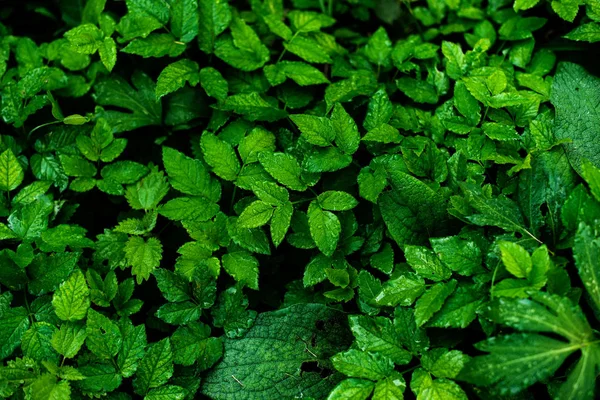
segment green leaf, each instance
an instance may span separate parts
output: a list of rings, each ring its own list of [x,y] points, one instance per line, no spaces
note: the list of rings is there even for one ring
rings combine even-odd
[[[453,236],[442,238],[431,238],[430,241],[433,249],[442,264],[461,275],[468,276],[472,275],[476,273],[483,272],[482,266],[483,258],[481,250],[475,242],[463,239],[459,236]]]
[[[239,155],[244,164],[250,164],[258,161],[258,155],[263,152],[275,152],[275,135],[261,127],[258,127],[253,129],[248,135],[241,139],[238,148]]]
[[[146,0],[126,0],[128,13],[120,20],[117,29],[126,40],[130,40],[136,37],[146,37],[149,33],[166,25],[169,18],[169,5],[166,1],[150,2]]]
[[[173,334],[170,339],[172,344],[173,352],[173,363],[188,366],[198,362],[198,366],[200,366],[202,370],[207,369],[222,357],[223,347],[221,339],[214,337],[210,337],[210,329],[207,325],[200,323],[191,323],[187,325],[179,327]]]
[[[335,132],[332,123],[327,119],[323,117],[318,117],[310,115],[300,114],[292,115],[289,117],[297,126],[301,133],[301,136],[308,142],[317,146],[330,146],[335,136]]]
[[[416,303],[415,308],[415,322],[418,328],[426,322],[438,311],[441,309],[444,303],[454,290],[457,284],[456,280],[451,280],[445,283],[438,283],[433,286],[422,295]]]
[[[183,193],[196,196],[202,196],[214,202],[218,201],[221,195],[221,188],[219,182],[212,179],[206,167],[200,160],[192,159],[177,151],[168,147],[163,147],[163,160],[164,166],[169,178],[169,182],[172,187]]]
[[[584,162],[582,166],[582,175],[588,184],[590,188],[592,194],[600,203],[600,167],[596,167],[589,162]]]
[[[459,378],[479,386],[493,386],[494,391],[502,395],[516,393],[537,382],[549,378],[557,370],[569,355],[575,351],[578,347],[568,343],[537,334],[521,333],[490,338],[486,341],[478,343],[476,347],[480,350],[490,354],[473,358],[461,371]]]
[[[378,353],[372,353],[352,349],[343,353],[339,353],[332,357],[333,366],[339,371],[348,376],[352,377],[369,379],[375,381],[382,379],[389,375],[393,369],[393,364],[390,359]]]
[[[136,393],[142,395],[147,394],[150,389],[162,386],[169,380],[173,374],[172,350],[169,338],[165,338],[160,341],[150,345],[146,353],[139,363],[136,375],[133,381],[133,386]]]
[[[8,216],[8,225],[15,234],[24,241],[29,242],[40,237],[42,232],[46,230],[48,225],[48,216],[53,212],[53,206],[47,196],[40,196],[37,201],[16,209]]]
[[[550,332],[564,337],[574,343],[582,342],[592,337],[592,331],[580,308],[567,299],[545,293],[540,292],[532,295],[533,300],[525,299],[498,299],[491,304],[486,314],[492,321],[506,325],[522,331],[537,332]]]
[[[82,23],[90,22],[88,23],[98,24],[99,20],[101,14],[104,10],[107,0],[91,0],[86,2],[85,6],[82,12]]]
[[[10,148],[9,148],[0,154],[0,190],[5,191],[11,191],[18,187],[22,182],[24,178],[24,172],[20,163]]]
[[[136,278],[137,283],[139,284],[144,280],[148,279],[155,268],[159,266],[160,261],[162,257],[162,245],[160,241],[153,237],[149,238],[146,242],[142,237],[130,237],[124,249],[128,264],[132,266],[132,273]]]
[[[573,249],[575,261],[579,274],[586,289],[593,303],[596,307],[600,307],[600,269],[597,262],[600,256],[600,235],[598,235],[598,228],[595,229],[581,222],[578,229],[575,237],[575,241]]]
[[[365,48],[365,56],[374,64],[381,66],[390,66],[390,57],[392,50],[392,44],[384,27],[379,27],[370,38]]]
[[[283,240],[290,226],[291,221],[294,211],[293,205],[290,203],[289,203],[279,206],[274,210],[270,225],[270,229],[272,241],[276,248]]]
[[[358,149],[360,142],[360,135],[356,123],[352,118],[345,110],[341,104],[337,103],[334,107],[331,117],[331,122],[335,132],[335,144],[345,153],[350,155],[355,153]]]
[[[424,354],[422,358],[422,364],[425,369],[438,378],[455,378],[469,359],[469,357],[458,350],[448,350],[444,348],[436,348]]]
[[[339,220],[336,215],[328,211],[324,211],[315,200],[309,205],[308,214],[308,219],[311,235],[320,251],[327,256],[331,256],[334,252],[337,246],[341,231],[341,225]]]
[[[519,232],[532,238],[539,241],[533,234],[526,229],[521,211],[513,201],[503,196],[495,198],[475,187],[464,185],[463,189],[467,194],[470,205],[481,213],[468,216],[468,220],[477,225],[482,226],[490,225],[499,227],[510,232]]]
[[[191,300],[191,292],[187,281],[177,274],[165,269],[159,268],[152,273],[155,277],[159,288],[165,299],[171,302],[179,302],[189,300]]]
[[[83,24],[66,32],[64,35],[67,39],[73,50],[82,54],[94,54],[102,43],[104,34],[93,24]]]
[[[342,381],[333,389],[327,398],[329,400],[366,400],[371,394],[374,387],[374,383],[368,380],[350,378]]]
[[[362,140],[366,141],[386,144],[393,143],[400,143],[402,137],[397,129],[387,124],[382,124],[368,132],[363,136]]]
[[[170,21],[171,31],[182,42],[187,43],[193,40],[199,33],[199,25],[198,0],[175,0],[171,2],[171,17]]]
[[[222,179],[232,181],[236,179],[240,171],[240,163],[233,149],[230,144],[222,140],[213,134],[207,131],[203,133],[201,140],[201,146],[205,161],[212,167],[212,171]]]
[[[227,96],[228,90],[228,83],[223,77],[219,71],[211,67],[204,67],[199,72],[199,77],[200,83],[203,88],[209,96],[213,97],[219,100],[224,100]]]
[[[94,363],[87,364],[79,368],[79,372],[85,376],[85,379],[77,383],[77,385],[81,390],[94,395],[103,395],[116,389],[122,383],[122,377],[117,372],[112,364],[106,362]]]
[[[571,40],[578,41],[583,41],[593,43],[600,41],[600,24],[594,22],[590,22],[578,26],[566,35],[564,37]]]
[[[39,295],[55,290],[69,275],[73,270],[79,259],[81,253],[75,253],[66,252],[62,253],[58,253],[47,256],[38,255],[27,269],[30,275],[29,290],[32,294]]]
[[[57,291],[53,295],[52,303],[56,313],[59,318],[66,321],[74,321],[84,319],[90,306],[90,292],[84,276],[80,269],[76,269],[65,282],[61,284]]]
[[[419,103],[437,104],[438,100],[438,96],[433,85],[425,81],[421,81],[407,77],[403,77],[395,81],[399,89],[411,99]]]
[[[264,72],[271,85],[275,86],[284,82],[286,78],[292,79],[296,83],[301,86],[317,85],[320,84],[329,83],[329,81],[321,71],[310,65],[302,62],[292,61],[281,61],[276,64],[270,65],[264,67]]]
[[[528,276],[532,269],[532,263],[531,258],[527,251],[521,246],[515,243],[502,241],[498,244],[502,257],[502,261],[508,271],[517,278],[524,278]]]
[[[62,355],[66,358],[73,358],[80,350],[87,336],[86,329],[83,323],[79,322],[71,323],[72,322],[62,323],[58,331],[54,331],[51,341],[51,345],[56,351],[58,353]]]
[[[155,92],[155,86],[152,80],[146,75],[138,71],[132,75],[132,82],[135,88],[132,88],[131,85],[118,75],[114,75],[100,80],[94,85],[95,97],[96,102],[100,105],[107,106],[113,106],[129,110],[132,112],[126,112],[111,110],[104,110],[99,114],[106,119],[112,128],[114,133],[124,132],[151,125],[160,125],[162,116],[162,108],[161,103],[156,101]]]
[[[532,8],[538,3],[539,3],[539,0],[515,0],[513,7],[514,11],[526,10]]]
[[[51,344],[51,339],[57,328],[50,324],[45,322],[34,322],[31,326],[21,337],[21,348],[25,357],[29,357],[39,361],[46,360],[54,362],[58,362],[58,356]]]
[[[232,111],[236,113],[244,115],[245,118],[250,121],[265,121],[272,122],[283,118],[287,115],[285,111],[278,108],[274,105],[272,101],[268,101],[255,92],[232,95],[226,98],[220,105],[220,109],[224,111]]]
[[[217,303],[211,310],[214,326],[224,328],[226,336],[231,338],[240,337],[244,335],[254,322],[256,316],[256,312],[251,310],[247,310],[248,304],[248,300],[241,289],[236,286],[232,286],[220,294]]]
[[[83,158],[78,156],[70,156],[61,154],[59,158],[62,165],[63,169],[67,176],[82,177],[94,177],[97,171],[95,166],[91,163]]]
[[[246,207],[239,217],[237,221],[239,228],[256,228],[264,225],[268,223],[271,218],[273,214],[274,210],[273,206],[261,200],[257,200],[252,203]]]
[[[145,326],[143,324],[134,327],[128,320],[127,323],[122,323],[120,328],[123,339],[121,347],[118,352],[117,359],[117,365],[122,376],[127,378],[132,376],[136,371],[138,367],[139,361],[144,355],[147,342]]]
[[[329,16],[322,13],[318,13],[310,11],[298,10],[294,10],[288,14],[293,30],[297,32],[313,32],[318,31],[322,28],[328,27],[334,24],[335,20]]]
[[[186,302],[171,303],[167,303],[163,305],[157,310],[156,315],[159,318],[169,324],[176,325],[183,325],[199,319],[202,311],[198,305],[190,301],[184,301]]]
[[[185,44],[176,40],[176,39],[173,35],[166,33],[153,33],[145,38],[139,38],[132,41],[125,47],[121,51],[125,53],[137,55],[141,56],[145,58],[152,57],[162,57],[167,56],[172,57],[176,57],[182,54],[186,49]]]
[[[567,399],[593,399],[595,390],[595,381],[594,372],[597,367],[598,361],[599,350],[598,346],[590,346],[583,349],[581,357],[569,374],[567,380],[562,384],[556,398]]]
[[[30,396],[32,400],[61,399],[70,399],[71,389],[68,381],[65,380],[57,381],[57,377],[53,374],[45,373],[38,378],[29,386]]]
[[[318,195],[317,200],[319,205],[323,210],[336,211],[346,211],[352,209],[358,205],[358,201],[351,195],[345,192],[341,191],[326,191]]]
[[[219,212],[219,206],[202,197],[180,197],[171,200],[159,207],[158,212],[162,215],[172,220],[191,220],[206,221],[214,217]]]
[[[366,130],[369,131],[389,122],[393,112],[393,107],[385,90],[381,89],[374,94],[369,103],[366,116],[363,125]]]
[[[5,339],[0,346],[0,358],[4,359],[12,354],[15,349],[20,345],[22,335],[29,327],[30,323],[27,310],[23,307],[17,307],[15,308],[10,308],[0,314],[0,331],[1,337]]]
[[[407,274],[389,280],[384,283],[379,294],[375,298],[376,305],[385,306],[398,306],[396,305],[409,306],[425,291],[425,283],[423,279],[413,274],[414,275]]]
[[[223,267],[227,273],[233,277],[237,282],[254,290],[258,290],[258,261],[250,253],[243,251],[236,252],[225,254],[222,258]]]
[[[169,190],[169,186],[163,172],[159,171],[155,168],[151,173],[147,175],[135,184],[128,186],[126,191],[125,196],[129,204],[133,209],[140,210],[152,210],[156,208],[160,202],[167,194]]]
[[[600,79],[589,74],[583,67],[570,63],[559,63],[553,82],[551,100],[556,110],[554,133],[557,140],[569,139],[569,143],[563,145],[572,167],[581,175],[583,162],[586,159],[600,169],[600,146],[594,138],[599,135],[595,130],[598,121],[596,117],[597,109],[596,101]]]
[[[441,379],[433,380],[429,374],[429,373],[420,368],[413,373],[411,383],[411,388],[413,392],[419,398],[437,400],[464,400],[468,399],[466,394],[459,385],[452,381],[447,379]]]
[[[486,292],[482,288],[475,285],[470,286],[466,285],[462,286],[459,285],[453,294],[448,297],[440,310],[431,318],[427,324],[428,327],[433,327],[446,328],[450,327],[459,328],[465,328],[470,325],[472,321],[476,318],[478,310],[484,302]],[[494,288],[494,294],[497,294],[496,290],[499,285]]]
[[[415,271],[419,275],[425,278],[438,282],[450,278],[451,273],[440,261],[434,252],[425,247],[409,245],[404,248],[405,256],[408,263]]]
[[[231,36],[223,36],[218,39],[215,45],[215,55],[230,65],[243,71],[252,71],[261,67],[269,60],[270,56],[268,49],[262,42],[254,30],[250,27],[241,18],[233,16],[230,24]]]
[[[371,266],[389,275],[392,273],[394,265],[394,252],[392,248],[389,243],[385,243],[383,248],[379,253],[373,254],[370,258],[370,262]]]
[[[339,374],[335,373],[327,379],[322,379],[318,372],[307,371],[301,372],[300,368],[304,362],[317,362],[321,365],[331,365],[328,358],[346,348],[350,342],[349,331],[339,322],[345,319],[340,312],[319,304],[300,304],[279,310],[260,314],[253,326],[242,339],[224,339],[224,358],[208,372],[202,386],[202,393],[212,398],[229,398],[236,395],[245,397],[248,390],[252,391],[253,395],[263,398],[284,397],[294,397],[300,389],[305,395],[318,398],[325,397],[340,378]],[[287,371],[295,377],[293,386],[289,386],[281,380],[281,371]],[[325,326],[323,330],[316,329],[319,326]],[[271,328],[275,326],[280,327],[275,331]]]
[[[201,50],[208,54],[212,53],[215,45],[215,39],[229,26],[232,16],[228,2],[221,0],[198,0],[199,24],[198,43]]]
[[[151,390],[145,395],[144,400],[181,400],[185,399],[188,394],[188,391],[182,387],[174,385],[166,385]]]
[[[408,364],[412,358],[411,354],[401,346],[398,339],[398,335],[392,323],[389,319],[382,317],[369,317],[361,315],[354,315],[349,317],[349,321],[350,327],[356,339],[356,343],[360,350],[377,353],[384,355],[397,364]]]
[[[156,90],[156,98],[158,99],[185,86],[186,81],[193,87],[197,85],[200,81],[199,68],[198,64],[188,59],[183,59],[168,65],[160,74],[157,81]]]
[[[281,21],[281,17],[275,14],[270,14],[263,17],[265,22],[269,28],[271,32],[272,32],[287,41],[291,39],[293,35],[291,29]]]
[[[132,161],[118,161],[104,167],[101,172],[102,177],[105,179],[114,181],[123,184],[131,184],[136,182],[148,173],[149,169],[143,165]]]
[[[376,384],[372,399],[375,400],[403,400],[403,393],[407,385],[401,375],[397,373],[398,374],[393,374],[383,380],[381,380]]]
[[[299,35],[292,40],[283,44],[286,50],[298,56],[309,63],[331,63],[332,61],[330,57],[320,44],[309,36]]]
[[[290,190],[302,191],[306,190],[307,185],[303,183],[301,176],[302,170],[296,159],[292,155],[277,152],[271,153],[264,152],[259,155],[259,160],[261,164],[268,173],[281,184],[288,187]]]
[[[453,101],[456,108],[473,126],[478,124],[481,117],[481,108],[478,102],[470,93],[462,81],[457,81],[454,90],[454,96]]]
[[[86,334],[87,332],[86,345],[89,350],[101,359],[108,359],[114,357],[119,351],[123,339],[118,327],[115,323],[105,316],[89,308],[87,317]]]

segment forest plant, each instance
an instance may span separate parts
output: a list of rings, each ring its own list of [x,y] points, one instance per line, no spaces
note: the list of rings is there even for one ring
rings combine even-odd
[[[303,399],[510,399],[542,398],[586,400],[598,397],[595,381],[600,367],[600,89],[595,42],[600,40],[600,4],[595,1],[477,0],[252,0],[248,2],[219,0],[55,0],[0,3],[0,112],[3,121],[0,143],[0,397],[12,399]]]

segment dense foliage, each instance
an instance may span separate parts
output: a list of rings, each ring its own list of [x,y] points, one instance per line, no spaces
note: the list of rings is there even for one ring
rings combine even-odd
[[[168,400],[196,399],[472,399],[593,399],[600,358],[600,82],[597,76],[600,6],[598,0],[256,0],[246,1],[206,0],[31,0],[0,3],[0,112],[3,121],[0,138],[0,398],[58,400],[90,398]]]

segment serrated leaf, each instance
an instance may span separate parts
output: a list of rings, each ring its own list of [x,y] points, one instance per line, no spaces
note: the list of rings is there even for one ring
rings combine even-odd
[[[220,184],[212,179],[207,169],[201,161],[186,156],[182,153],[168,147],[163,147],[163,162],[172,187],[184,193],[196,196],[202,196],[210,200],[215,202],[219,200],[221,193]]]
[[[239,228],[256,228],[267,224],[273,214],[274,210],[273,206],[261,200],[258,200],[248,205],[240,215],[237,221]]]
[[[219,71],[211,67],[204,67],[199,72],[199,78],[201,86],[205,90],[208,95],[217,99],[222,100],[226,98],[229,89],[228,87],[228,83],[223,77]]]
[[[322,305],[312,304],[299,304],[284,309],[260,314],[254,325],[242,339],[224,339],[224,358],[208,372],[202,387],[203,394],[217,398],[227,398],[251,389],[255,396],[270,398],[279,396],[294,397],[301,389],[305,396],[322,397],[327,395],[337,380],[339,375],[335,374],[332,379],[322,379],[318,372],[300,372],[300,366],[307,360],[323,362],[339,351],[345,349],[349,342],[349,333],[339,322],[345,318],[340,313]],[[298,377],[292,388],[280,383],[280,370],[285,370]],[[316,329],[317,321],[322,321],[327,329],[321,330]],[[316,346],[312,346],[311,337],[314,333]],[[276,332],[271,330],[272,325],[280,327]],[[231,375],[241,382],[243,386],[234,380]]]
[[[181,88],[188,82],[191,86],[195,86],[200,82],[199,67],[197,63],[187,59],[183,59],[168,65],[159,75],[156,86],[156,98],[159,99],[164,96]]]
[[[281,184],[291,189],[291,190],[302,191],[306,190],[307,185],[302,182],[301,176],[302,170],[296,159],[291,155],[284,153],[265,153],[267,152],[259,154],[259,160],[261,164],[268,173]]]
[[[209,54],[213,52],[216,37],[220,34],[228,27],[232,17],[230,7],[226,1],[218,0],[198,0],[199,24],[198,43],[201,50]]]
[[[117,325],[108,318],[92,309],[88,311],[86,330],[87,335],[86,344],[89,350],[101,359],[107,359],[115,356],[119,350],[122,342],[122,336]]]
[[[56,313],[59,318],[66,321],[74,321],[84,319],[90,306],[90,292],[84,276],[80,269],[76,269],[69,277],[58,289],[53,296],[52,303]]]
[[[375,381],[382,379],[389,375],[393,369],[393,363],[387,358],[378,353],[374,353],[352,349],[343,353],[339,353],[332,357],[333,366],[339,371],[348,376],[352,377],[369,379]]]
[[[308,211],[309,226],[311,235],[320,251],[327,256],[331,256],[337,247],[337,245],[341,231],[341,226],[338,217],[329,211],[325,211],[319,206],[317,202],[313,201],[310,205]]]
[[[242,285],[258,291],[258,261],[249,253],[241,251],[233,252],[223,255],[222,259],[223,267],[227,273],[233,277],[238,282]]]
[[[211,166],[214,173],[225,180],[232,181],[236,179],[240,171],[240,163],[231,145],[223,141],[213,134],[209,132],[204,132],[201,138],[201,146],[205,161]]]
[[[347,154],[351,154],[355,153],[359,146],[360,142],[360,137],[357,126],[353,119],[345,110],[342,105],[338,103],[334,107],[331,117],[331,122],[335,132],[335,142],[338,147]]]
[[[415,322],[418,328],[426,322],[438,311],[440,310],[447,298],[451,295],[455,288],[457,283],[455,280],[451,280],[446,283],[437,283],[424,293],[417,301],[415,307]]]
[[[142,395],[147,394],[150,389],[161,386],[166,383],[173,374],[172,351],[169,339],[165,338],[158,342],[151,344],[148,350],[140,362],[133,382],[133,386],[136,393]]]
[[[335,136],[335,134],[332,123],[327,119],[323,117],[318,117],[310,115],[300,114],[290,116],[290,118],[297,126],[300,131],[303,138],[310,143],[319,146],[330,146]]]
[[[364,351],[374,352],[382,354],[391,359],[394,363],[402,365],[410,362],[412,355],[400,345],[396,331],[392,323],[389,319],[382,317],[369,317],[361,315],[349,316],[350,327],[356,339],[356,342],[360,349]]]
[[[149,278],[153,270],[158,267],[162,256],[162,244],[158,239],[151,237],[146,241],[140,237],[130,237],[124,249],[128,264],[132,266],[132,274],[136,276],[136,280],[138,284]]]
[[[0,154],[0,190],[5,191],[11,191],[18,187],[22,182],[24,178],[24,172],[22,167],[10,148]]]

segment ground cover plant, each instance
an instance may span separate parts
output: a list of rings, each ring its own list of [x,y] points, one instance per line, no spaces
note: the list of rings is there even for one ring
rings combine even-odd
[[[60,0],[0,2],[0,349],[0,397],[11,399],[317,399],[597,399],[595,384],[600,365],[600,83],[596,41],[600,41],[600,2],[572,0],[250,0]]]

